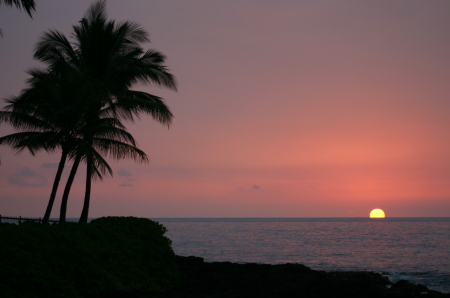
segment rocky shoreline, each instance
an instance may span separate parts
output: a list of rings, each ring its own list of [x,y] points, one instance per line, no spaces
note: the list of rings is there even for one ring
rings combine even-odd
[[[181,279],[175,288],[165,293],[116,293],[112,296],[110,292],[108,297],[175,298],[201,298],[262,297],[276,298],[281,297],[359,297],[379,297],[394,298],[423,297],[450,298],[450,294],[444,294],[437,291],[429,290],[426,286],[414,284],[404,280],[399,281],[394,284],[390,282],[388,278],[378,273],[370,272],[331,272],[317,271],[300,264],[287,264],[275,265],[250,263],[242,264],[227,262],[206,262],[200,257],[183,257],[177,256],[177,263],[182,273]]]

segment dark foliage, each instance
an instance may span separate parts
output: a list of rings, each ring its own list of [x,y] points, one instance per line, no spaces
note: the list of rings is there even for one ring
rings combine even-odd
[[[160,224],[147,219],[128,217],[108,217],[95,220],[88,224],[67,223],[50,225],[44,225],[28,222],[19,225],[5,224],[0,225],[0,289],[1,297],[97,297],[111,291],[161,291],[169,288],[178,279],[178,270],[175,264],[175,259],[170,240],[164,236],[166,229]]]
[[[32,17],[32,11],[35,11],[35,1],[33,0],[0,0],[0,6],[3,4],[10,7],[14,6],[20,10],[23,9],[27,12],[30,17]],[[2,31],[0,28],[0,37],[2,37]]]
[[[14,6],[19,9],[23,9],[27,12],[30,17],[32,16],[32,11],[35,11],[35,1],[33,0],[3,0],[4,5],[12,7],[13,6]],[[2,3],[2,1],[0,1],[0,6]]]

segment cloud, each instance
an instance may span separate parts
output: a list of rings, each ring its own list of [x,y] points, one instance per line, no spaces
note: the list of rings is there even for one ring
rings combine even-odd
[[[116,173],[120,176],[131,176],[133,175],[126,170],[122,168],[123,169],[121,169]]]
[[[43,168],[58,168],[59,164],[57,163],[44,163],[40,166]]]
[[[255,184],[253,185],[249,188],[238,187],[237,190],[242,192],[246,192],[254,190],[258,190],[262,188],[258,185]]]
[[[30,168],[29,167],[25,167],[20,170],[20,171],[17,175],[21,176],[22,177],[37,177],[38,175],[37,173]]]
[[[132,184],[124,183],[122,184],[117,185],[120,187],[132,187],[133,185]]]
[[[8,183],[11,185],[16,185],[19,187],[38,187],[45,186],[46,184],[46,179],[40,174],[28,167],[22,167],[19,172],[8,176]]]

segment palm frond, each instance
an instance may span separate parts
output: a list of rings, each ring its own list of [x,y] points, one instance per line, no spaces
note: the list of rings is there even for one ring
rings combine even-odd
[[[59,66],[63,65],[68,62],[72,63],[77,60],[76,57],[76,52],[64,34],[56,30],[49,30],[49,32],[45,32],[38,43],[36,45],[34,51],[34,58],[48,65],[55,70]]]
[[[125,142],[134,146],[136,146],[136,142],[132,135],[124,129],[108,126],[89,126],[83,131],[87,135],[91,135],[95,137],[93,138],[104,138]]]
[[[0,123],[7,123],[16,129],[22,129],[26,130],[39,131],[48,130],[54,128],[49,123],[31,115],[24,113],[13,111],[0,111]]]
[[[151,49],[144,53],[140,58],[136,60],[137,64],[142,71],[143,72],[139,74],[138,78],[140,82],[154,84],[165,87],[172,90],[177,91],[177,83],[175,77],[170,73],[166,66],[162,65],[166,58],[163,54],[155,50]]]
[[[148,34],[140,25],[134,22],[126,21],[118,24],[115,29],[117,41],[118,39],[128,45],[136,46],[141,43],[150,42]]]
[[[93,145],[98,151],[108,155],[115,160],[124,159],[131,159],[137,162],[142,163],[148,163],[149,159],[145,152],[141,150],[136,147],[126,143],[115,140],[104,138],[95,138],[93,141]]]
[[[54,141],[56,140],[54,132],[20,132],[5,136],[0,138],[0,145],[8,145],[16,149],[16,152],[19,153],[26,149],[34,156],[37,151],[41,150],[50,151],[54,151],[58,147],[58,143]]]
[[[92,147],[86,149],[88,150],[86,153],[85,159],[89,159],[91,162],[86,164],[91,166],[92,177],[94,181],[98,179],[98,180],[102,180],[103,179],[103,175],[108,174],[113,177],[113,170],[99,152]]]
[[[153,95],[145,92],[132,90],[127,90],[124,94],[116,98],[115,106],[119,117],[123,117],[125,119],[133,121],[133,117],[135,116],[139,118],[140,113],[151,115],[153,119],[154,119],[160,123],[168,126],[169,127],[173,119],[173,115],[168,106],[164,102],[162,98]]]
[[[33,0],[3,0],[4,4],[11,7],[14,6],[20,10],[23,9],[27,12],[30,17],[32,17],[32,11],[35,11],[35,1]],[[3,1],[0,1],[0,5],[1,3]]]
[[[81,22],[85,22],[88,24],[99,22],[100,23],[104,23],[107,21],[106,4],[104,0],[102,1],[97,1],[90,5],[83,18]]]

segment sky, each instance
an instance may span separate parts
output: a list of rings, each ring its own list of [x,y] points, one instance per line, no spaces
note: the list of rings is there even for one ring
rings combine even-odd
[[[107,0],[108,17],[119,21],[130,20],[138,23],[150,33],[151,42],[143,47],[156,49],[167,56],[166,64],[178,81],[178,92],[142,85],[133,88],[163,97],[174,114],[174,121],[169,129],[147,117],[125,125],[152,160],[146,166],[129,160],[109,161],[115,175],[93,185],[89,217],[111,216],[168,217],[367,217],[373,208],[382,208],[388,217],[450,217],[450,58],[450,0],[311,1],[238,0],[226,1],[169,1]],[[0,27],[4,31],[0,43],[0,109],[5,105],[3,99],[18,94],[26,86],[27,70],[41,65],[32,58],[34,46],[45,31],[56,29],[68,35],[93,1],[36,1],[37,7],[32,20],[24,11],[0,6]],[[43,217],[61,152],[52,153],[40,152],[33,157],[27,152],[17,155],[10,147],[0,146],[0,215]],[[80,216],[84,192],[84,167],[76,178],[69,200],[68,217],[76,218]],[[58,217],[62,191],[72,163],[68,161],[51,217]],[[15,132],[9,125],[1,124],[0,137]]]

